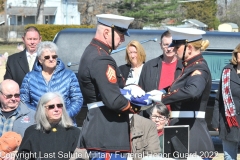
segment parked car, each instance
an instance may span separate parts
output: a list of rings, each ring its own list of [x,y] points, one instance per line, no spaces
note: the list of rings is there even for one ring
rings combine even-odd
[[[223,67],[227,65],[230,61],[233,49],[207,49],[207,50],[202,52],[203,57],[204,57],[208,64],[209,68],[211,72],[212,80],[211,92],[210,93],[206,111],[205,119],[206,119],[208,125],[208,129],[211,131],[215,131],[211,126],[211,122],[215,100],[216,94],[218,90],[219,82],[219,78],[220,78]],[[210,132],[213,134],[218,134],[215,132]]]
[[[207,108],[206,113],[206,119],[208,126],[209,130],[212,131],[211,134],[218,134],[211,128],[211,122],[213,110],[214,102],[219,83],[219,79],[221,74],[222,68],[228,63],[231,58],[232,51],[237,45],[240,41],[240,33],[232,32],[207,32],[203,37],[203,39],[207,39],[210,41],[210,45],[207,50],[202,53],[207,62],[211,72],[212,78],[212,86]],[[61,31],[56,35],[53,41],[56,43],[59,48],[58,56],[63,60],[65,66],[77,73],[79,61],[83,52],[94,36],[95,32],[95,29],[72,29],[68,28]],[[147,61],[158,56],[162,53],[161,49],[159,45],[159,40],[157,40],[165,30],[147,30],[131,29],[129,30],[131,37],[125,37],[125,42],[121,45],[119,49],[113,51],[113,57],[116,61],[119,66],[125,63],[125,47],[129,41],[133,40],[137,40],[141,42],[146,52],[147,56]],[[78,126],[82,126],[82,123],[86,115],[87,108],[85,103],[81,111],[77,118]]]

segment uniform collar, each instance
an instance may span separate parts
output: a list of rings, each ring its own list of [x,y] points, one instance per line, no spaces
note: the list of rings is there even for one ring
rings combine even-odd
[[[198,64],[199,62],[199,61],[203,60],[203,57],[201,53],[195,56],[190,59],[183,61],[183,66],[186,67],[187,67],[194,64]]]
[[[99,47],[100,51],[101,49],[108,53],[110,56],[110,54],[112,51],[111,47],[106,44],[103,42],[95,38],[91,40],[93,41],[90,43],[97,45]]]

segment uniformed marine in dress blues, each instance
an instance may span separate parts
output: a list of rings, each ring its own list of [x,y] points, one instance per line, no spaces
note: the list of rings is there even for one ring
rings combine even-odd
[[[200,156],[204,158],[210,158],[214,156],[214,148],[212,140],[208,130],[206,121],[205,120],[205,113],[210,92],[211,86],[211,76],[210,71],[206,62],[201,54],[200,48],[201,48],[203,43],[202,38],[202,34],[205,34],[205,31],[200,30],[191,28],[185,28],[169,27],[169,31],[171,32],[173,39],[173,43],[169,46],[174,47],[174,49],[178,57],[182,58],[184,67],[179,77],[175,80],[166,93],[162,95],[161,100],[164,104],[170,104],[172,112],[171,113],[171,117],[172,118],[170,125],[190,125],[190,136],[189,153],[196,153]]]
[[[121,94],[120,89],[124,87],[125,83],[118,67],[114,59],[110,55],[111,51],[116,48],[119,44],[125,40],[123,35],[129,35],[127,31],[129,25],[134,19],[130,17],[126,17],[109,14],[104,14],[100,15],[97,15],[98,21],[97,31],[95,36],[85,50],[81,58],[78,74],[78,78],[84,99],[88,106],[88,111],[86,119],[84,121],[82,129],[82,135],[80,138],[80,147],[85,148],[89,151],[110,152],[130,152],[129,113],[134,113],[139,111],[140,107],[133,107],[127,99]],[[113,32],[114,36],[111,36]]]

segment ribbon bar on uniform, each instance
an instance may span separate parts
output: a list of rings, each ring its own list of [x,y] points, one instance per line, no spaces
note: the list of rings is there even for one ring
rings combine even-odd
[[[170,117],[173,118],[205,118],[205,112],[203,111],[171,111]]]
[[[103,102],[101,101],[97,102],[95,102],[87,104],[88,108],[88,110],[99,107],[104,106]]]

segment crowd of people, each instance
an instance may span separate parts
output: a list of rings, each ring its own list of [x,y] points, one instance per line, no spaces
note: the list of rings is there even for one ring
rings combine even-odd
[[[164,126],[189,126],[189,144],[186,156],[182,157],[186,159],[190,155],[200,159],[209,160],[214,157],[214,146],[205,121],[205,113],[211,86],[211,75],[208,66],[201,53],[210,43],[206,40],[202,40],[202,36],[206,32],[198,29],[170,27],[160,36],[160,47],[163,52],[160,56],[146,62],[147,54],[139,41],[135,40],[129,42],[126,48],[125,59],[127,63],[118,67],[115,61],[110,55],[112,51],[125,41],[125,36],[129,36],[128,29],[134,18],[110,14],[101,14],[96,16],[98,22],[95,35],[90,43],[86,48],[81,58],[77,76],[73,71],[66,69],[64,64],[58,56],[58,47],[52,42],[46,41],[42,42],[40,33],[36,27],[31,26],[25,29],[23,40],[25,47],[23,51],[9,56],[6,66],[5,80],[0,83],[0,115],[1,119],[0,128],[0,135],[5,143],[0,142],[0,146],[5,149],[0,150],[0,158],[4,160],[19,159],[70,159],[78,149],[85,149],[90,160],[116,159],[137,160],[147,156],[169,158],[174,156],[174,152],[181,152],[176,148],[180,148],[182,144],[176,135],[170,142],[164,142]],[[220,133],[219,137],[223,140],[224,160],[236,159],[240,138],[239,97],[238,90],[240,90],[240,43],[233,52],[232,59],[228,65],[223,68],[213,113],[212,126]],[[88,111],[81,130],[77,126],[75,118],[83,106],[83,100],[87,105]],[[21,137],[17,142],[6,138],[5,133],[14,132]],[[172,143],[172,153],[165,153],[164,143]],[[126,98],[120,90],[129,90],[134,100]],[[148,100],[149,105],[138,105]],[[79,158],[84,157],[82,154],[75,157]]]

